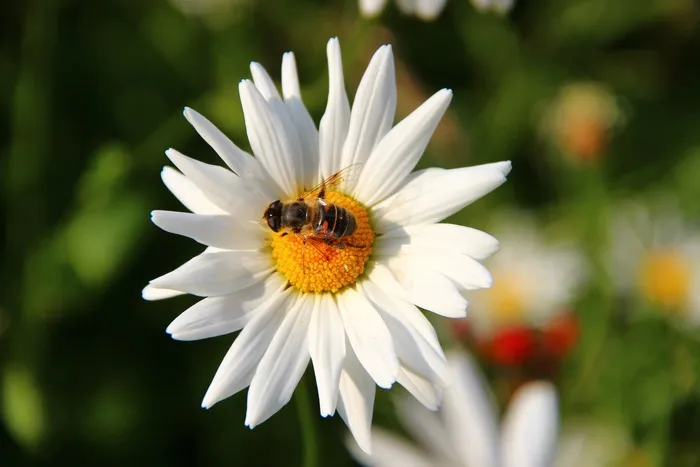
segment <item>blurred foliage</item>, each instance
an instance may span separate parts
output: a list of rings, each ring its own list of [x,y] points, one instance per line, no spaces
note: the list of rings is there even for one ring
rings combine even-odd
[[[700,466],[700,331],[678,325],[639,301],[618,296],[604,267],[610,211],[618,199],[671,191],[689,222],[700,222],[700,59],[699,9],[695,0],[522,0],[507,17],[477,13],[465,0],[450,0],[440,19],[430,24],[402,16],[390,5],[381,17],[370,21],[359,18],[355,1],[218,0],[223,9],[177,9],[177,3],[134,1],[29,0],[5,2],[0,9],[0,123],[2,240],[0,315],[0,461],[1,465],[297,465],[303,448],[294,403],[252,432],[243,426],[246,397],[242,393],[206,412],[198,403],[232,339],[226,337],[195,343],[172,342],[163,330],[194,299],[185,297],[154,303],[143,303],[139,292],[149,279],[175,267],[198,250],[193,242],[157,231],[147,220],[151,208],[181,209],[158,179],[166,148],[175,147],[192,156],[214,162],[214,155],[180,114],[186,104],[205,114],[243,148],[248,144],[235,84],[248,75],[248,62],[256,60],[278,77],[282,52],[295,50],[306,103],[317,122],[324,110],[327,87],[325,45],[328,38],[339,35],[350,97],[369,58],[379,43],[393,43],[397,62],[399,116],[404,116],[439,87],[454,88],[455,98],[420,166],[454,167],[510,159],[515,167],[507,185],[454,217],[456,222],[487,229],[492,210],[509,206],[528,210],[543,220],[563,223],[590,260],[593,275],[574,305],[581,323],[581,342],[562,368],[559,381],[564,421],[584,415],[622,426],[635,448],[627,465]],[[614,126],[595,126],[595,120],[572,130],[574,144],[563,149],[541,125],[562,88],[573,83],[597,83],[609,93],[623,118]],[[338,417],[326,420],[314,416],[322,465],[353,465],[343,446],[344,426]],[[389,397],[380,390],[374,417],[379,424],[396,426]],[[314,388],[310,373],[301,384]]]

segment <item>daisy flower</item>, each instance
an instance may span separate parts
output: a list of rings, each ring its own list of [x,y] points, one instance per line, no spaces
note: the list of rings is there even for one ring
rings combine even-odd
[[[562,243],[552,243],[543,238],[535,223],[523,213],[511,213],[507,216],[508,222],[498,221],[494,229],[501,242],[501,251],[488,262],[494,281],[492,289],[472,292],[469,320],[453,322],[456,331],[461,334],[465,325],[490,358],[501,364],[520,364],[531,357],[537,346],[536,332],[542,334],[544,350],[558,354],[566,353],[575,340],[577,328],[569,306],[574,293],[585,277],[583,257],[574,246]]]
[[[189,293],[204,298],[175,319],[166,330],[177,340],[196,340],[240,331],[217,371],[201,405],[206,408],[248,387],[246,425],[252,428],[269,418],[288,402],[309,361],[313,362],[322,417],[339,412],[364,451],[370,451],[370,426],[376,387],[389,388],[397,381],[429,408],[438,408],[447,376],[447,365],[435,331],[418,307],[448,317],[464,317],[467,304],[462,292],[492,285],[488,271],[478,262],[497,250],[498,242],[489,235],[467,227],[438,223],[503,183],[511,167],[509,161],[468,168],[413,170],[451,99],[451,90],[440,90],[393,128],[396,94],[392,47],[383,45],[371,59],[350,108],[344,85],[339,43],[333,38],[327,45],[330,80],[328,104],[317,130],[302,101],[293,53],[286,53],[282,61],[282,95],[261,65],[251,63],[253,81],[243,80],[239,87],[247,131],[255,158],[237,147],[211,123],[192,109],[185,109],[185,117],[220,156],[227,167],[205,164],[169,148],[165,153],[178,170],[166,166],[161,174],[166,187],[193,213],[153,211],[152,222],[168,232],[187,236],[207,246],[206,250],[173,271],[151,281],[142,294],[149,300]],[[304,192],[330,177],[331,181],[305,198]]]
[[[619,208],[612,221],[611,244],[608,266],[615,285],[621,293],[640,297],[648,303],[694,326],[700,325],[700,233],[689,228],[680,215],[674,201],[663,201],[651,208],[634,202],[628,202]]]
[[[398,401],[398,416],[404,428],[420,443],[420,448],[382,429],[373,428],[374,451],[370,456],[358,449],[352,441],[347,442],[351,453],[362,464],[375,467],[411,466],[418,467],[542,467],[551,465],[555,451],[558,428],[558,408],[556,390],[549,382],[534,381],[521,386],[512,398],[499,428],[498,412],[488,391],[485,380],[469,356],[462,353],[452,353],[448,358],[452,382],[445,392],[444,403],[439,412],[431,412],[410,399],[401,397]]]

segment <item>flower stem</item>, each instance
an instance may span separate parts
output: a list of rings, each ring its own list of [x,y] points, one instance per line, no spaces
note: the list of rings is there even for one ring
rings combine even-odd
[[[302,379],[295,391],[294,397],[300,423],[303,446],[303,458],[302,467],[318,467],[317,435],[314,420],[312,416],[312,409],[310,403],[308,384]]]

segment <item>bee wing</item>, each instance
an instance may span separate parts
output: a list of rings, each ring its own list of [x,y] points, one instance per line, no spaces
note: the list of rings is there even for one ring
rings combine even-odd
[[[345,167],[330,176],[314,187],[306,191],[301,196],[300,194],[299,199],[318,198],[320,193],[324,190],[342,190],[350,182],[356,180],[360,173],[362,168],[362,163],[357,163]]]

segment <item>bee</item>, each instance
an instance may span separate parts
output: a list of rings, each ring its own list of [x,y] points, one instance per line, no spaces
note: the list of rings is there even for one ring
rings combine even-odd
[[[327,191],[340,185],[350,177],[358,168],[361,164],[354,164],[339,171],[324,180],[320,184],[304,193],[295,200],[287,203],[277,200],[273,201],[266,209],[263,216],[268,226],[274,233],[286,229],[282,236],[292,233],[302,236],[305,245],[308,240],[321,242],[334,247],[343,248],[347,246],[361,248],[365,246],[351,244],[346,240],[356,231],[357,223],[353,214],[343,207],[326,201],[325,197]]]

